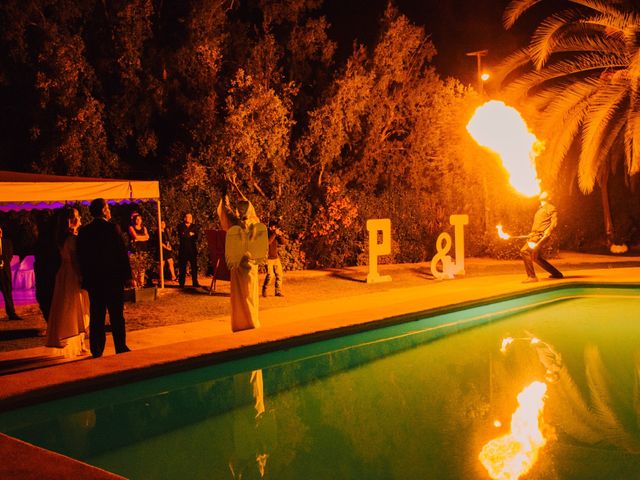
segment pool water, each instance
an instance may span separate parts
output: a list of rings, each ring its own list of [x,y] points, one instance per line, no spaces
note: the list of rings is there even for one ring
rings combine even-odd
[[[527,479],[640,479],[640,299],[635,288],[584,287],[557,290],[506,300],[325,341],[28,407],[0,414],[0,431],[133,479],[223,479],[227,478],[314,479],[483,479],[489,476],[477,458],[483,444],[507,432],[518,393],[534,380],[547,381],[548,388],[542,423],[547,442]],[[515,339],[503,354],[499,347],[506,336]]]

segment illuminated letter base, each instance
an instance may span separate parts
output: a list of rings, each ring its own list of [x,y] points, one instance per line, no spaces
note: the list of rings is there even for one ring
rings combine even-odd
[[[368,283],[378,283],[391,281],[391,277],[387,275],[382,276],[378,272],[378,257],[382,255],[387,255],[391,253],[391,224],[390,219],[368,219],[366,226],[368,233],[369,261],[369,270],[366,281]],[[378,232],[381,232],[382,238],[382,242],[378,244]]]

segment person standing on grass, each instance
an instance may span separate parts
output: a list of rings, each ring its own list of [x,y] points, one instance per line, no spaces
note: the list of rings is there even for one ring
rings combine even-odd
[[[106,342],[105,327],[105,317],[108,310],[116,353],[124,353],[130,351],[126,344],[126,337],[124,312],[124,289],[126,285],[133,286],[132,273],[126,246],[119,227],[110,222],[111,214],[108,203],[102,197],[92,201],[89,208],[93,219],[89,224],[80,228],[77,241],[77,251],[83,288],[88,291],[90,303],[90,349],[94,358],[102,356]]]
[[[56,211],[51,217],[47,219],[41,224],[34,250],[34,254],[35,296],[45,322],[48,322],[53,296],[56,276],[61,263],[60,254],[56,240],[56,227],[60,217],[65,213],[62,209]]]
[[[53,348],[55,352],[69,358],[87,353],[85,346],[85,338],[89,323],[89,299],[86,291],[81,289],[80,271],[77,258],[77,234],[82,222],[77,208],[69,208],[60,216],[56,240],[61,262],[56,275],[53,295],[48,320],[46,346]]]
[[[242,199],[238,201],[236,209],[232,209],[227,191],[223,192],[217,211],[222,228],[227,232],[225,243],[225,258],[230,271],[231,329],[235,332],[259,327],[259,291],[258,264],[266,261],[268,246],[268,239],[266,226],[260,222],[253,205],[235,186]]]
[[[549,201],[549,196],[547,192],[543,192],[539,195],[540,205],[534,216],[533,224],[530,232],[520,252],[523,260],[527,277],[522,283],[530,283],[538,281],[533,264],[535,262],[550,274],[550,278],[559,279],[563,279],[563,274],[542,257],[542,249],[557,225],[557,210]]]
[[[198,249],[197,245],[198,241],[199,231],[198,227],[193,222],[193,216],[190,212],[186,212],[183,218],[183,222],[177,228],[179,243],[178,262],[179,266],[178,279],[180,287],[185,287],[187,262],[190,264],[191,270],[192,285],[195,287],[200,287],[198,280],[198,270],[197,263]]]
[[[269,221],[268,236],[268,245],[267,270],[262,289],[262,296],[267,297],[269,284],[271,279],[272,271],[275,277],[275,296],[282,297],[284,296],[282,292],[283,272],[282,264],[279,256],[278,249],[280,245],[284,245],[286,241],[284,234],[278,226],[278,222],[274,220]]]
[[[13,243],[8,239],[3,237],[2,227],[0,225],[0,291],[4,297],[5,309],[9,320],[22,320],[16,313],[14,304],[12,291],[11,264],[11,260],[13,256]]]

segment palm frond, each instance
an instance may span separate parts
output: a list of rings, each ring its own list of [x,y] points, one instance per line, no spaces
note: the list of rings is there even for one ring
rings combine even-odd
[[[579,102],[586,101],[602,87],[602,83],[597,78],[586,78],[576,81],[557,82],[548,85],[536,95],[536,103],[543,114],[544,122],[553,121],[553,117],[563,116]]]
[[[624,68],[623,60],[614,55],[600,54],[594,52],[577,55],[569,59],[560,60],[549,64],[543,69],[539,71],[532,71],[524,74],[506,86],[505,91],[520,91],[529,95],[534,94],[536,89],[542,89],[549,88],[544,85],[551,85],[559,80],[568,81],[578,81],[583,80],[585,76],[590,76],[597,80],[604,71],[616,70]]]
[[[580,11],[573,9],[563,11],[546,18],[542,22],[533,33],[530,44],[530,53],[535,66],[538,70],[542,67],[553,52],[558,38],[562,35],[563,30],[572,27],[574,22],[580,18]]]
[[[620,110],[620,106],[628,97],[628,90],[625,84],[615,83],[610,83],[599,89],[590,101],[589,108],[584,125],[578,174],[578,181],[580,189],[585,193],[591,193],[599,172],[608,164],[607,153],[602,148],[605,137],[615,133],[611,130],[610,122]]]
[[[511,28],[521,15],[538,3],[543,0],[512,0],[505,9],[503,16],[503,24],[506,29]]]
[[[539,121],[544,127],[548,149],[542,157],[551,173],[557,174],[574,141],[580,138],[581,148],[576,171],[582,192],[591,192],[598,176],[624,159],[627,174],[640,173],[640,5],[637,0],[568,0],[570,4],[563,3],[556,13],[545,18],[534,32],[528,49],[519,51],[500,66],[502,90],[511,98],[525,100],[540,111]],[[509,3],[503,18],[506,27],[510,27],[524,13],[539,2],[535,0],[514,0]],[[611,155],[623,150],[625,155]]]
[[[585,17],[579,20],[581,24],[600,27],[607,36],[617,36],[621,38],[627,38],[632,31],[637,28],[640,17],[634,13],[620,13],[616,15],[606,14],[602,14],[589,17]]]
[[[626,125],[626,115],[619,114],[613,118],[609,125],[609,130],[604,138],[600,148],[602,157],[609,163],[610,171],[614,172],[617,166],[624,157],[624,133]],[[621,108],[625,108],[625,106],[621,106]],[[621,153],[617,151],[621,149]]]
[[[550,412],[553,416],[552,421],[555,426],[571,437],[581,442],[589,444],[595,444],[602,440],[598,420],[592,413],[588,405],[585,401],[582,393],[573,380],[565,367],[560,372],[558,382],[550,386],[551,392],[550,394],[559,400],[549,405]]]
[[[574,31],[569,34],[565,34],[556,40],[553,53],[582,52],[596,52],[619,55],[625,48],[625,43],[620,38],[596,35],[591,31],[587,33],[583,31]]]
[[[588,386],[593,404],[594,414],[599,418],[601,430],[606,440],[611,444],[630,452],[640,452],[640,443],[631,435],[626,430],[624,426],[618,417],[613,406],[608,383],[606,377],[606,370],[602,361],[597,347],[589,344],[585,349],[585,366]]]
[[[622,13],[622,9],[624,6],[624,2],[619,0],[568,0],[572,3],[586,7],[594,11],[606,14],[614,15]]]
[[[531,62],[531,60],[528,49],[519,49],[501,62],[493,71],[493,78],[496,83],[502,86],[506,79],[523,67]]]
[[[555,178],[559,171],[571,146],[576,139],[582,125],[588,109],[588,97],[578,100],[573,107],[566,109],[564,115],[555,115],[555,121],[546,122],[548,135],[545,135],[546,150],[541,159],[545,170],[551,178]]]
[[[628,114],[627,121],[627,125],[625,133],[625,147],[626,153],[625,158],[628,175],[633,175],[640,172],[640,96],[637,89],[639,81],[634,81],[635,88],[632,94],[631,101],[631,105]]]
[[[628,79],[632,82],[638,81],[640,78],[640,47],[634,54],[629,62],[629,66],[627,70]]]

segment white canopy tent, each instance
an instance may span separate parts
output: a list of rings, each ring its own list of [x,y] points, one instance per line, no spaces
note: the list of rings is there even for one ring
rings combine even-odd
[[[58,208],[70,203],[79,203],[88,204],[92,199],[103,198],[111,203],[132,203],[146,201],[156,202],[158,228],[161,221],[159,181],[143,181],[61,176],[25,173],[6,171],[0,171],[0,211],[11,211]],[[160,287],[164,289],[164,279],[163,270],[160,266]],[[161,266],[163,262],[161,245],[159,245],[160,259]],[[159,242],[162,241],[159,227]]]

